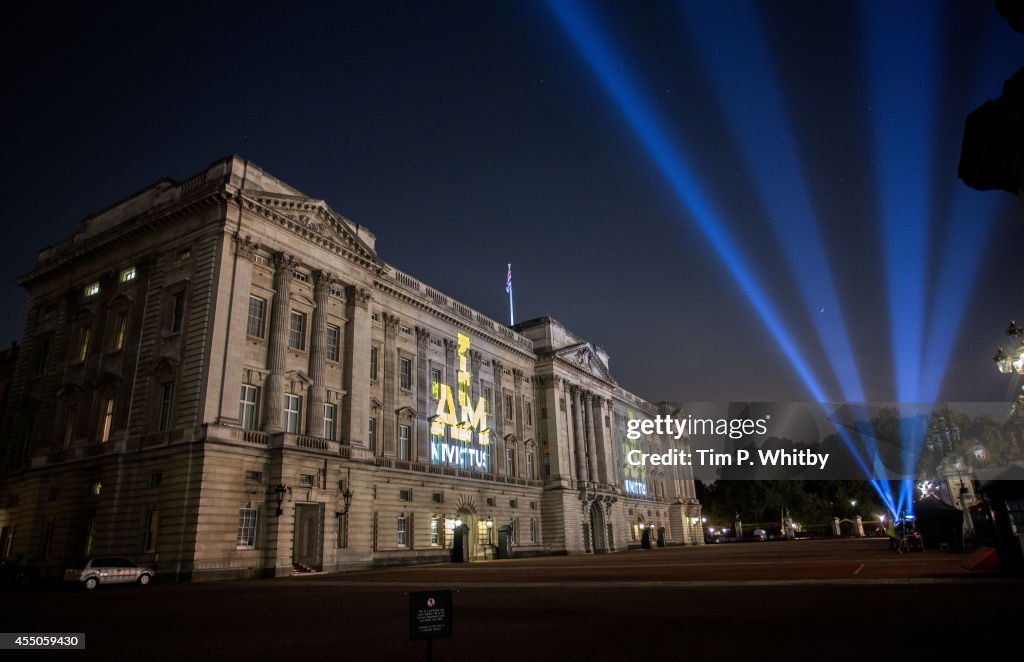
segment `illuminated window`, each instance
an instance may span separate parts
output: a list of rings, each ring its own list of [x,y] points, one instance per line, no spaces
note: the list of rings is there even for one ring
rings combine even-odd
[[[397,544],[401,547],[408,547],[408,518],[403,514],[397,518]]]
[[[179,262],[183,262],[188,260],[191,256],[191,251],[190,247],[182,250],[178,253],[177,258]]]
[[[526,478],[532,481],[535,477],[534,460],[534,453],[528,451],[526,454]]]
[[[236,545],[236,549],[254,549],[256,542],[256,531],[258,519],[258,511],[254,508],[241,508],[239,511],[239,521]]]
[[[105,442],[109,441],[112,426],[112,422],[114,402],[113,399],[103,399],[101,406],[100,442]]]
[[[484,400],[485,408],[485,412],[491,415],[493,406],[492,399],[492,389],[486,386],[482,388],[482,396]]]
[[[243,428],[251,430],[256,429],[258,425],[258,417],[257,419],[258,408],[259,388],[252,385],[243,384],[241,387],[240,398],[239,420]]]
[[[411,389],[411,371],[412,361],[408,358],[401,358],[400,363],[400,387],[407,390]]]
[[[247,329],[247,335],[258,338],[264,338],[266,309],[266,300],[256,296],[250,296],[249,299]]]
[[[410,426],[406,425],[399,425],[399,440],[398,459],[403,460],[410,460]]]
[[[378,376],[378,355],[379,353],[377,347],[372,347],[370,351],[370,380],[377,380]]]
[[[507,421],[514,421],[513,406],[513,396],[510,394],[505,394],[504,399],[505,404],[504,419]]]
[[[84,291],[84,297],[91,297],[99,294],[100,290],[100,286],[99,282],[94,282],[85,286]]]
[[[155,551],[159,516],[158,510],[153,509],[145,511],[143,523],[143,552],[151,552]]]
[[[370,418],[368,426],[368,450],[372,451],[376,451],[377,427],[377,422],[375,418]]]
[[[433,399],[438,400],[440,399],[440,389],[442,380],[441,369],[431,368],[431,391]]]
[[[284,417],[284,431],[288,433],[298,434],[300,431],[301,396],[294,394],[285,394]]]
[[[293,349],[301,350],[305,350],[306,328],[306,314],[292,310],[290,316],[289,335],[288,346]]]
[[[431,520],[431,545],[435,547],[440,546],[440,521],[437,516],[433,516]]]
[[[166,431],[170,428],[173,397],[173,382],[160,383],[160,401],[157,431],[162,432]]]
[[[334,440],[336,433],[336,405],[324,403],[324,438]]]
[[[338,326],[331,325],[327,325],[326,332],[326,359],[335,362],[339,361],[340,355],[339,347],[340,335],[340,330]]]
[[[116,351],[123,349],[126,341],[127,323],[127,315],[123,313],[119,313],[116,317],[114,331],[114,340],[113,349]]]
[[[75,357],[75,362],[80,363],[85,362],[88,356],[89,343],[91,338],[91,328],[87,325],[79,326],[78,341],[76,347]]]
[[[173,297],[170,320],[170,333],[179,333],[182,329],[184,316],[185,296],[185,292],[176,292]]]
[[[127,283],[136,279],[136,270],[134,266],[131,266],[121,271],[119,279],[121,283]]]

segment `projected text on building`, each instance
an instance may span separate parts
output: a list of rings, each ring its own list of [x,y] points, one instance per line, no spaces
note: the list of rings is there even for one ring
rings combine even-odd
[[[458,368],[458,408],[451,388],[446,384],[439,384],[437,390],[437,409],[431,423],[431,462],[435,464],[446,464],[487,471],[490,463],[490,430],[487,425],[486,400],[481,396],[473,406],[471,399],[472,374],[469,365],[469,350],[471,343],[470,338],[459,332],[457,336]]]

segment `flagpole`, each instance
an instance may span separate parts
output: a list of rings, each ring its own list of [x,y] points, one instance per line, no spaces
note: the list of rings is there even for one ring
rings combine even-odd
[[[506,291],[507,290],[509,297],[510,319],[510,326],[514,326],[514,317],[513,296],[512,292],[511,269],[511,263],[508,264]]]

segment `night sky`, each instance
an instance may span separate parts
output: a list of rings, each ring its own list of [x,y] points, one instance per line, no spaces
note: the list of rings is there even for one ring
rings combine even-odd
[[[754,304],[642,138],[652,126],[637,126],[579,48],[561,14],[543,1],[481,2],[201,3],[140,2],[60,9],[26,2],[9,9],[2,32],[5,55],[4,228],[0,293],[6,302],[0,338],[20,338],[27,296],[12,281],[33,267],[38,249],[71,236],[85,216],[166,176],[182,179],[235,152],[375,233],[381,258],[498,321],[508,321],[504,265],[512,262],[517,321],[548,314],[609,352],[619,383],[647,399],[687,401],[815,399]],[[892,324],[886,210],[923,220],[896,254],[900,265],[920,264],[921,297],[897,304],[924,333],[950,337],[949,369],[928,372],[942,400],[1008,401],[1020,384],[996,372],[991,358],[1011,317],[1024,318],[1024,212],[1009,193],[970,191],[955,177],[964,117],[973,107],[999,95],[1004,80],[1024,63],[1024,35],[1015,34],[988,2],[921,2],[919,10],[888,16],[888,3],[768,2],[704,12],[664,3],[592,3],[585,7],[608,55],[655,122],[660,145],[687,164],[718,228],[728,233],[765,297],[830,400],[845,399],[826,355],[837,335],[818,323],[840,308],[865,399],[896,400],[893,347],[931,346]],[[783,245],[788,213],[808,209],[824,252],[802,255],[803,243]],[[832,274],[833,300],[801,295],[819,264]],[[958,221],[969,225],[974,241],[949,240]],[[960,297],[946,297],[942,276],[945,280],[961,285]]]

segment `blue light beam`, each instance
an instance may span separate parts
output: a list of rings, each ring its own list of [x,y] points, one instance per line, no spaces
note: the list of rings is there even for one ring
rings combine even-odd
[[[688,2],[678,5],[690,39],[695,43],[705,72],[711,81],[736,143],[742,152],[753,183],[804,303],[846,402],[863,402],[865,397],[838,296],[797,151],[792,139],[792,128],[779,91],[780,87],[772,62],[772,55],[760,27],[760,17],[750,3]]]
[[[573,0],[549,0],[547,4],[584,58],[662,173],[683,206],[687,210],[729,271],[815,400],[821,403],[829,400],[781,318],[777,314],[766,292],[762,289],[742,253],[722,223],[710,200],[704,195],[692,170],[672,145],[671,139],[661,130],[656,115],[620,64],[622,60],[582,4]]]

